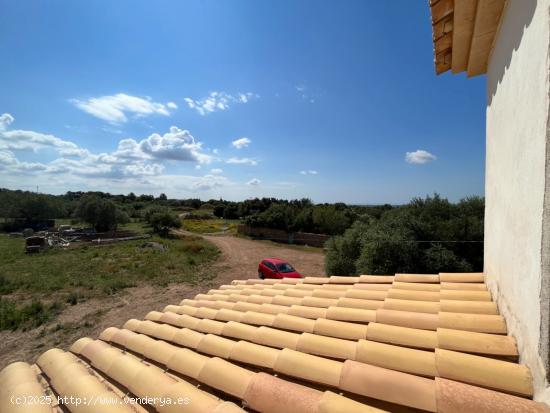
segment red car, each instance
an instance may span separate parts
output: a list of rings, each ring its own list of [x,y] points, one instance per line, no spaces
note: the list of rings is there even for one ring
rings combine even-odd
[[[275,258],[266,258],[260,262],[258,269],[258,277],[261,279],[272,278],[279,279],[287,277],[288,278],[302,278],[302,275],[295,270],[288,262]]]

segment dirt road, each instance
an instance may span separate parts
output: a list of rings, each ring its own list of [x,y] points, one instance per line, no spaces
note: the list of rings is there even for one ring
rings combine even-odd
[[[0,370],[11,362],[23,360],[33,362],[39,354],[52,347],[68,349],[72,343],[81,337],[87,336],[95,338],[106,328],[110,326],[121,327],[125,321],[132,318],[143,319],[148,312],[154,310],[161,311],[167,304],[176,304],[185,298],[191,298],[200,293],[235,279],[243,279],[257,277],[257,265],[262,258],[273,257],[287,259],[304,275],[324,275],[324,255],[319,249],[281,246],[270,242],[256,241],[230,236],[210,236],[203,236],[221,250],[220,258],[213,263],[205,266],[200,270],[215,276],[213,280],[194,286],[178,283],[163,287],[144,285],[126,289],[112,296],[92,299],[65,308],[56,320],[29,331],[0,331]]]
[[[222,252],[220,259],[215,264],[219,271],[217,279],[219,284],[226,283],[234,279],[256,278],[258,263],[265,258],[279,258],[287,260],[301,273],[306,276],[320,276],[325,275],[324,264],[324,254],[317,248],[286,246],[266,241],[259,241],[231,236],[205,235],[204,238],[216,245]]]

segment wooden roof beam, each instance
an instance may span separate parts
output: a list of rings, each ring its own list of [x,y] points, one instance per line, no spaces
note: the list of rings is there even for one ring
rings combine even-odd
[[[455,0],[454,9],[454,20],[452,36],[453,54],[452,56],[451,69],[453,73],[458,73],[467,70],[474,27],[478,0]]]
[[[505,0],[478,0],[477,8],[476,12],[474,29],[467,66],[467,72],[469,77],[486,73],[489,55],[492,47],[494,38],[499,24],[501,15],[505,4]]]

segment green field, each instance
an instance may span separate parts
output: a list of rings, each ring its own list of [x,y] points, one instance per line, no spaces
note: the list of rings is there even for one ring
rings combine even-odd
[[[59,311],[64,305],[73,304],[83,299],[112,294],[119,290],[145,283],[164,286],[172,282],[182,282],[195,284],[210,276],[199,270],[202,265],[215,259],[219,253],[215,246],[197,237],[166,238],[154,237],[145,240],[129,241],[99,246],[87,244],[75,244],[67,249],[52,249],[36,254],[24,254],[24,238],[12,238],[0,233],[0,329],[37,326]],[[168,247],[167,251],[141,247],[146,242],[155,242]]]
[[[239,222],[238,220],[210,219],[183,219],[183,225],[184,229],[188,231],[202,234],[211,233],[217,233],[222,232],[230,234],[236,234],[237,226]]]

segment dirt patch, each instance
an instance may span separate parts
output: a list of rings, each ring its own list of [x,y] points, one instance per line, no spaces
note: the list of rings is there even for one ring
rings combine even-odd
[[[325,276],[324,255],[320,249],[303,247],[278,245],[268,241],[258,241],[232,236],[205,235],[204,238],[217,246],[221,252],[221,256],[214,265],[217,269],[218,275],[216,280],[219,285],[235,279],[257,278],[258,263],[265,258],[278,258],[287,260],[304,276]]]
[[[276,257],[289,260],[301,274],[315,276],[324,275],[324,255],[318,250],[280,246],[267,242],[250,240],[231,236],[203,236],[222,250],[217,262],[202,267],[201,272],[208,272],[216,277],[204,277],[212,280],[195,286],[187,284],[172,284],[166,287],[158,287],[147,285],[129,288],[109,297],[90,299],[65,308],[55,321],[29,331],[0,331],[0,370],[11,362],[24,360],[33,363],[38,356],[49,348],[56,347],[67,349],[79,338],[87,336],[95,338],[106,328],[110,326],[120,327],[130,318],[143,319],[148,312],[154,310],[161,311],[167,304],[176,304],[185,298],[191,298],[197,294],[233,280],[257,277],[257,266],[260,260],[267,257]]]

